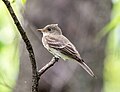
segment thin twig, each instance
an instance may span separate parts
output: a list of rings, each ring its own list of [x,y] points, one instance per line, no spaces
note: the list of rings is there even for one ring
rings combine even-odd
[[[38,75],[40,79],[40,77],[44,72],[45,74],[45,70],[46,71],[51,67],[57,62],[58,62],[59,58],[53,57],[51,61],[38,71]]]
[[[32,67],[32,81],[33,83],[32,88],[32,92],[38,92],[38,79],[37,70],[35,57],[32,46],[27,36],[26,35],[26,34],[19,21],[18,20],[17,16],[15,14],[11,6],[9,1],[7,0],[3,0],[3,2],[4,2],[6,6],[9,11],[9,14],[10,12],[12,19],[13,17],[14,22],[20,33],[22,38],[24,41],[26,45],[27,50],[28,50],[31,63]]]

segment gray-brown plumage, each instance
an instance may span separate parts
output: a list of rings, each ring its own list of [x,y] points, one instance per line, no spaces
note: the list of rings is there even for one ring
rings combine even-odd
[[[86,65],[84,61],[80,56],[80,55],[73,44],[64,36],[62,34],[61,30],[58,26],[57,24],[51,24],[49,25],[48,25],[42,29],[38,29],[39,32],[40,30],[43,34],[42,41],[44,46],[48,51],[54,55],[54,56],[59,57],[65,60],[70,59],[75,60],[73,61],[78,61],[79,63],[82,67],[83,68],[92,76],[95,77],[95,76],[91,69]]]

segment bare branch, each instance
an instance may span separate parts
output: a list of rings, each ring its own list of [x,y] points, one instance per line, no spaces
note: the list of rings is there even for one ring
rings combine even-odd
[[[51,61],[38,71],[38,77],[39,75],[39,79],[44,72],[45,74],[45,70],[46,71],[51,67],[57,62],[58,62],[59,58],[53,57]]]
[[[5,4],[7,8],[8,9],[10,14],[14,21],[14,22],[20,33],[22,38],[24,41],[26,45],[27,50],[28,50],[31,63],[32,67],[32,81],[33,83],[32,88],[32,92],[38,92],[38,78],[36,64],[35,56],[33,50],[32,46],[27,36],[26,35],[26,34],[19,21],[18,20],[18,19],[15,14],[11,6],[9,1],[7,0],[2,0]]]

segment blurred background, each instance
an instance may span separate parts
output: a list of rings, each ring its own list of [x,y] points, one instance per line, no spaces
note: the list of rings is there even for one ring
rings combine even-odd
[[[97,77],[97,80],[88,75],[77,63],[68,61],[64,61],[61,59],[52,67],[45,73],[42,76],[39,82],[39,92],[120,92],[120,33],[120,0],[26,0],[10,0],[11,3],[14,10],[26,32],[32,44],[34,51],[37,63],[38,69],[42,68],[46,64],[51,60],[53,56],[43,47],[41,40],[42,34],[36,31],[37,28],[42,28],[47,25],[53,23],[57,23],[62,30],[63,34],[75,45],[81,56],[86,62],[94,72]],[[1,0],[0,3],[0,92],[30,92],[31,90],[32,80],[31,65],[27,51],[24,43],[20,36],[18,31],[10,15],[7,10],[6,6],[4,4]]]

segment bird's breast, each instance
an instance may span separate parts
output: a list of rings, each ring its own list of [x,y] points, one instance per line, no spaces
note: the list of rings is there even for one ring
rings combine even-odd
[[[47,40],[43,37],[42,36],[42,40],[43,46],[47,49],[49,49],[49,45],[47,44]]]

